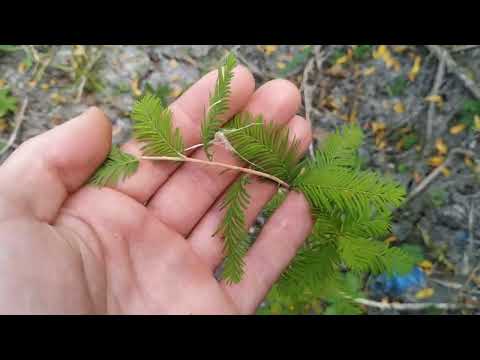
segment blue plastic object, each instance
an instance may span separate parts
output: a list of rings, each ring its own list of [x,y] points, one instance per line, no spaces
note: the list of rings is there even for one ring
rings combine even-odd
[[[402,276],[396,275],[390,276],[383,274],[374,279],[370,286],[370,290],[375,297],[381,298],[386,296],[392,298],[397,298],[411,292],[416,292],[426,287],[426,276],[422,269],[418,267],[414,267],[410,273]]]

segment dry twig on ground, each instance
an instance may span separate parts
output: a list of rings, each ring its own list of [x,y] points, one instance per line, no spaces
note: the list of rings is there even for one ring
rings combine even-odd
[[[432,135],[433,123],[436,113],[436,105],[434,102],[430,102],[428,110],[426,132],[425,138],[424,155],[430,150],[431,146],[429,145],[431,141]],[[439,61],[437,73],[435,79],[434,84],[431,91],[430,96],[438,96],[440,88],[442,84],[445,72],[445,66],[446,62],[445,57],[442,56]]]
[[[443,164],[439,166],[428,175],[416,188],[411,191],[406,200],[406,203],[410,202],[414,198],[427,189],[428,187],[446,167],[450,165],[456,155],[462,155],[472,157],[476,155],[471,151],[460,148],[456,148],[451,150]]]
[[[475,82],[471,79],[463,68],[459,66],[447,50],[442,47],[438,45],[425,45],[429,50],[432,53],[440,60],[443,58],[445,59],[446,65],[449,71],[456,75],[463,83],[468,90],[474,95],[476,99],[480,100],[480,89]]]

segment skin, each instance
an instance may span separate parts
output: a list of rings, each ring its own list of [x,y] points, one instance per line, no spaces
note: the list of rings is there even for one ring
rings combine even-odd
[[[96,188],[84,185],[108,154],[111,144],[111,123],[100,109],[91,108],[82,115],[23,143],[0,167],[0,314],[252,314],[310,232],[312,223],[307,202],[299,193],[290,193],[285,202],[269,220],[247,255],[244,278],[239,284],[228,285],[213,276],[223,258],[221,237],[212,236],[223,216],[219,208],[223,193],[239,174],[235,172],[197,164],[142,161],[136,174],[114,188]],[[230,110],[224,120],[243,109],[288,126],[292,135],[301,141],[301,150],[305,151],[312,140],[310,123],[296,114],[300,105],[300,93],[293,84],[284,80],[272,80],[256,90],[253,77],[247,69],[237,66],[233,80]],[[200,143],[200,123],[217,75],[215,71],[206,75],[171,105],[174,125],[180,128],[187,147]],[[247,212],[247,222],[251,225],[262,208],[275,193],[275,184],[255,179],[247,186],[252,200]],[[243,165],[223,147],[213,146],[214,160],[236,165]],[[139,155],[139,144],[131,140],[122,150]],[[190,156],[205,160],[202,149],[197,149]]]

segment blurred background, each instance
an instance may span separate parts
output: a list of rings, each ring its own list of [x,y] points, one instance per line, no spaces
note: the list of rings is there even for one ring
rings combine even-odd
[[[476,314],[480,309],[480,165],[476,158],[480,128],[480,45],[242,45],[232,46],[210,45],[133,45],[103,46],[81,45],[0,45],[0,164],[22,142],[70,119],[92,105],[100,106],[112,120],[114,143],[123,143],[131,137],[129,113],[136,98],[150,90],[167,104],[171,102],[204,74],[216,68],[227,52],[233,51],[239,61],[251,70],[259,85],[274,78],[286,78],[297,84],[303,94],[302,112],[312,123],[315,137],[320,138],[323,129],[329,131],[344,123],[358,123],[365,130],[366,140],[361,150],[363,166],[392,176],[405,186],[409,194],[405,205],[395,213],[392,233],[383,241],[402,247],[416,257],[418,266],[408,275],[400,277],[362,277],[347,274],[350,286],[357,295],[358,308],[353,310],[335,302],[303,294],[296,299],[285,299],[272,292],[258,310],[260,314]]]

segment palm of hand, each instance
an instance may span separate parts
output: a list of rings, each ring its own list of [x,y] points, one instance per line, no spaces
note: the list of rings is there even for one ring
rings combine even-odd
[[[78,118],[25,143],[0,167],[0,187],[2,194],[0,209],[0,313],[116,313],[213,314],[252,313],[290,260],[311,229],[308,206],[302,196],[292,193],[268,223],[247,255],[244,278],[240,283],[231,286],[215,279],[214,272],[223,259],[221,238],[211,236],[222,217],[218,205],[224,191],[239,174],[221,169],[200,167],[196,164],[162,164],[142,163],[136,174],[115,188],[98,189],[88,186],[80,188],[106,156],[111,142],[111,126],[100,111],[93,109]],[[310,142],[310,129],[306,120],[294,115],[299,105],[299,91],[285,81],[273,80],[254,92],[254,81],[246,69],[237,68],[232,87],[231,115],[245,108],[254,113],[263,113],[266,118],[285,123],[300,140],[304,151]],[[214,87],[215,73],[209,73],[171,106],[175,122],[190,146],[198,142],[200,120],[210,89]],[[247,212],[247,223],[252,224],[259,211],[274,193],[275,185],[255,180],[248,188],[253,200]],[[215,160],[239,165],[237,160],[223,148],[215,147]],[[138,154],[139,145],[132,141],[123,147],[127,151]],[[200,150],[191,156],[204,158]]]

